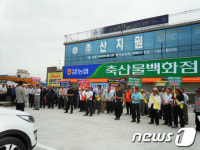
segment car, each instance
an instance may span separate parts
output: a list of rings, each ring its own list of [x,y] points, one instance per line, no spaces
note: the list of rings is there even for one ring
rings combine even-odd
[[[34,122],[35,122],[34,118],[28,113],[12,109],[11,107],[11,109],[0,107],[0,150],[31,150],[34,148],[37,143],[37,129]]]

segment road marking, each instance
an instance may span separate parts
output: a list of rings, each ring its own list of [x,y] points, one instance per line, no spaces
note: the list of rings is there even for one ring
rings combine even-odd
[[[38,142],[36,146],[40,148],[42,148],[46,150],[56,150],[56,149],[43,145],[39,143]]]

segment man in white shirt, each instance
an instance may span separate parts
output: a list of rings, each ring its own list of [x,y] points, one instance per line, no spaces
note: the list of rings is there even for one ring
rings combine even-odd
[[[81,88],[80,95],[80,112],[84,111],[83,112],[85,111],[85,105],[86,95],[85,88]]]
[[[88,91],[86,93],[86,114],[83,116],[88,116],[88,108],[90,108],[90,116],[92,116],[92,103],[93,91],[92,93],[93,88],[88,88]]]
[[[40,106],[40,94],[41,90],[38,84],[35,88],[34,95],[36,96],[34,97],[35,109],[33,110],[39,110]]]
[[[60,88],[59,93],[58,108],[59,109],[63,108],[61,109],[63,109],[64,105],[64,88],[62,88],[64,87]],[[65,93],[65,95],[66,95],[66,94]]]
[[[33,107],[34,97],[33,93],[34,91],[33,87],[30,85],[29,92],[29,107],[32,108]]]
[[[0,87],[0,101],[6,101],[6,99],[7,89],[5,84],[2,84],[2,87]]]
[[[161,109],[161,98],[160,96],[157,88],[155,88],[153,89],[153,93],[150,97],[149,100],[148,105],[151,110],[150,113],[151,111],[150,117],[151,115],[151,122],[150,120],[149,124],[154,124],[154,118],[157,126],[158,124],[159,126],[159,112]]]
[[[184,97],[184,101],[183,112],[184,124],[187,125],[188,125],[188,109],[189,99],[188,95],[184,92],[184,89],[180,90],[182,91]]]
[[[111,108],[112,102],[111,102],[113,98],[113,92],[112,92],[110,87],[108,87],[108,91],[105,91],[105,101],[107,108],[107,113],[109,114],[111,110]]]
[[[168,87],[164,100],[164,104],[163,102],[164,109],[165,123],[162,124],[165,125],[172,126],[172,105],[171,105],[173,100],[172,97],[171,91],[173,91],[169,88]]]
[[[92,116],[92,101],[93,91],[92,93],[93,88],[92,87],[87,89],[89,90],[86,92],[86,114],[83,116],[88,116],[88,110],[90,107],[90,116]]]

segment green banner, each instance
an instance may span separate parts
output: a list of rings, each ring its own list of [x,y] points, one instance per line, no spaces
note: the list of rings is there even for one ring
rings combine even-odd
[[[168,86],[179,86],[180,87],[182,83],[182,77],[168,77]]]
[[[127,80],[127,85],[130,86],[142,87],[142,80],[143,79],[139,78],[128,77]]]
[[[182,58],[166,59],[154,60],[138,61],[126,62],[110,63],[106,63],[99,66],[95,71],[89,78],[125,78],[125,76],[130,75],[140,75],[140,77],[175,77],[179,76],[186,77],[191,77],[200,76],[200,69],[198,69],[200,66],[200,57],[189,57],[187,58]]]

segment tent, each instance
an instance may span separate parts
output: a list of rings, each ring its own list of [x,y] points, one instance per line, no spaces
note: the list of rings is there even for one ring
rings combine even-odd
[[[47,85],[45,82],[41,81],[40,82],[41,84],[45,86]]]

